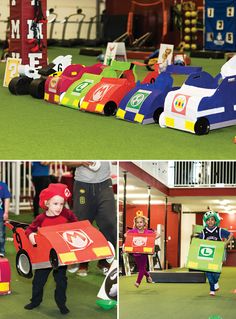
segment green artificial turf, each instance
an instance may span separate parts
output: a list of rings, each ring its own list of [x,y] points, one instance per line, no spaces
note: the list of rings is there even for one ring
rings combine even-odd
[[[139,288],[134,287],[136,276],[126,277],[121,277],[119,282],[120,284],[120,319],[142,319],[146,318],[171,319],[232,319],[236,318],[236,307],[235,309],[236,295],[232,292],[236,287],[236,267],[224,267],[220,280],[220,288],[215,297],[209,296],[209,284],[184,284],[172,283],[174,284],[163,283],[147,284],[144,279]]]
[[[80,111],[48,103],[42,100],[35,99],[30,96],[15,96],[10,93],[7,88],[3,88],[2,85],[5,67],[5,63],[0,63],[0,106],[1,132],[0,159],[121,159],[230,159],[235,159],[236,147],[233,140],[236,133],[235,126],[212,131],[208,135],[198,136],[172,129],[161,129],[157,124],[144,125],[131,123],[114,118]],[[68,48],[50,47],[48,51],[49,61],[59,55],[73,54],[73,63],[81,63],[87,65],[95,63],[97,58],[78,55],[79,48]],[[192,59],[192,65],[201,66],[207,71],[216,76],[225,60],[199,59]],[[138,67],[138,75],[141,80],[147,72],[145,68]],[[184,80],[184,76],[175,76],[175,85],[181,85]]]
[[[55,318],[92,319],[96,318],[109,319],[113,319],[117,318],[117,309],[105,310],[96,305],[97,294],[105,277],[101,274],[96,266],[96,262],[91,262],[89,265],[89,271],[88,276],[83,278],[67,272],[68,281],[67,296],[67,305],[70,310],[70,313],[66,315],[61,315],[54,301],[54,294],[55,284],[52,274],[50,274],[44,290],[44,300],[38,308],[30,311],[24,309],[24,305],[30,302],[32,286],[32,279],[25,279],[17,274],[15,266],[15,249],[12,241],[6,241],[6,256],[9,260],[11,265],[11,294],[0,296],[1,303],[0,318],[3,319],[15,318],[20,319],[48,319]],[[12,219],[24,222],[31,222],[32,218],[32,214],[23,214],[18,216],[11,216]],[[7,231],[7,238],[11,235],[11,231]]]

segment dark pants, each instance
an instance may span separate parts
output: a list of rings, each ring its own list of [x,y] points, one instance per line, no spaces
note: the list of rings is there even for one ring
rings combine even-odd
[[[110,241],[116,248],[117,231],[116,208],[111,180],[109,179],[101,183],[97,183],[93,184],[75,181],[73,194],[74,196],[73,201],[74,205],[73,210],[79,220],[84,220],[88,219],[92,224],[95,220],[99,229],[103,234],[108,241]]]
[[[217,282],[218,282],[220,275],[220,273],[212,272],[206,272],[206,276],[209,282],[210,286],[210,291],[215,291],[215,287],[214,287]]]
[[[147,259],[148,259],[147,255],[143,254],[136,256],[134,256],[135,262],[137,266],[138,272],[138,276],[136,281],[139,285],[140,284],[143,278],[143,276],[149,277],[149,274],[146,269],[147,265]]]
[[[35,218],[39,213],[39,195],[42,190],[48,187],[49,184],[51,183],[50,176],[34,176],[33,175],[32,180],[35,190],[35,195],[33,200],[34,216]]]
[[[38,305],[42,302],[43,298],[43,290],[46,283],[49,275],[52,270],[53,272],[54,279],[56,283],[56,288],[54,294],[55,301],[57,305],[59,308],[65,305],[66,301],[66,295],[67,281],[66,272],[67,268],[66,266],[62,266],[57,269],[58,270],[54,270],[51,268],[39,269],[35,270],[35,273],[33,281],[32,294],[31,302],[36,305]]]

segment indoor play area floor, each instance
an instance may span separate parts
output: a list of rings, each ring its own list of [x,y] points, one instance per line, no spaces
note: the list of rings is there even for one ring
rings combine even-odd
[[[159,283],[148,284],[144,279],[138,289],[134,285],[137,276],[133,275],[129,277],[120,277],[119,283],[120,287],[120,319],[144,319],[148,312],[148,318],[168,319],[166,318],[181,319],[230,319],[235,318],[235,310],[236,294],[232,293],[235,288],[234,284],[234,279],[236,275],[236,267],[224,267],[219,283],[220,288],[215,297],[209,296],[209,286],[208,282],[203,284],[199,283],[192,284],[188,283],[183,284],[173,283]]]
[[[118,159],[122,160],[129,159],[185,159],[215,159],[235,159],[236,144],[234,144],[234,138],[236,134],[235,126],[211,131],[208,135],[199,136],[173,129],[161,128],[156,124],[140,125],[101,115],[83,112],[65,107],[48,103],[43,100],[37,100],[28,95],[22,96],[16,96],[11,94],[8,89],[2,86],[5,68],[5,63],[0,62],[0,112],[2,137],[0,148],[1,159],[53,159],[57,158],[64,159]],[[96,63],[96,57],[79,55],[79,48],[48,47],[49,62],[59,55],[73,54],[72,63],[79,63],[87,65]],[[214,75],[219,73],[224,60],[204,59],[192,58],[192,66],[202,66],[204,70]],[[143,67],[138,66],[137,71],[140,80],[148,71]],[[185,78],[184,76],[174,76],[174,85],[181,85]]]

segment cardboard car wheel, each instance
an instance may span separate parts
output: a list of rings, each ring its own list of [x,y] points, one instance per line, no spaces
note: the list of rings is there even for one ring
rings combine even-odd
[[[32,79],[25,76],[21,76],[23,77],[16,77],[11,80],[8,87],[10,92],[13,94],[18,95],[27,95],[29,92],[29,86],[32,80]]]
[[[107,295],[110,299],[115,300],[117,299],[116,289],[117,281],[117,269],[113,269],[107,277],[105,283],[105,291]]]
[[[41,79],[36,79],[31,82],[29,88],[29,94],[33,97],[38,99],[42,99],[44,98],[44,94],[45,84],[46,81],[47,80],[39,78]]]
[[[161,128],[165,128],[166,127],[165,122],[164,112],[162,112],[159,117],[159,124]]]
[[[210,125],[208,119],[204,118],[199,118],[196,122],[194,126],[194,130],[196,134],[197,135],[201,135],[208,134],[210,130]]]
[[[104,113],[106,116],[110,116],[115,115],[117,108],[117,106],[115,102],[114,101],[110,101],[106,103],[104,107]]]
[[[59,265],[59,262],[57,254],[55,250],[55,249],[52,248],[50,251],[49,258],[51,264],[53,269],[57,269]]]
[[[16,267],[18,274],[26,278],[32,278],[33,275],[32,270],[32,265],[28,254],[25,250],[21,249],[17,252],[16,259]]]
[[[160,116],[163,111],[163,108],[161,107],[159,108],[157,108],[154,113],[153,116],[153,120],[154,118],[155,123],[159,124],[159,120]]]

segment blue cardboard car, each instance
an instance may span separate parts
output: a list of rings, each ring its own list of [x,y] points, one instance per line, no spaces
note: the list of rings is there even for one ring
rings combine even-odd
[[[190,75],[180,89],[168,93],[165,100],[164,109],[159,118],[159,125],[162,127],[169,127],[193,133],[197,135],[201,135],[208,134],[210,130],[236,125],[236,55],[222,66],[220,74],[215,78],[206,72],[198,72]]]
[[[138,81],[136,85],[121,101],[118,107],[116,115],[117,119],[124,119],[124,120],[146,124],[155,122],[158,123],[160,114],[163,112],[164,103],[167,93],[176,88],[172,88],[173,80],[170,74],[162,71],[153,83],[148,83],[142,84]]]

